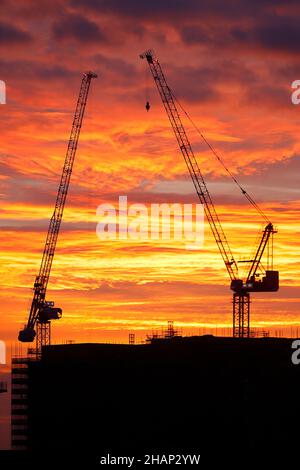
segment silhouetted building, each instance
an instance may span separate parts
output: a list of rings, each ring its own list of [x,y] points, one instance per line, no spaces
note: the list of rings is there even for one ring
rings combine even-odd
[[[200,453],[203,459],[213,459],[218,456],[231,457],[243,454],[249,458],[262,450],[271,454],[283,449],[292,449],[294,445],[298,446],[297,427],[300,407],[299,400],[300,370],[291,363],[291,341],[287,339],[264,338],[236,339],[207,336],[199,337],[175,337],[168,339],[155,339],[147,344],[118,345],[114,344],[75,344],[48,346],[43,349],[41,361],[28,362],[28,398],[27,403],[28,447],[33,453],[41,451],[45,455],[62,452],[72,455],[79,450],[86,455],[98,457],[107,453],[118,455],[142,455],[146,453],[164,454],[169,453]]]

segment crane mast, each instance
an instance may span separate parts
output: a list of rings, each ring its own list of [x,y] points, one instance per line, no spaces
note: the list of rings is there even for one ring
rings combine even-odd
[[[37,346],[37,351],[41,351],[41,347],[50,343],[51,339],[50,334],[50,325],[52,320],[61,318],[62,310],[54,307],[54,302],[50,301],[46,301],[46,293],[59,232],[71,176],[82,124],[89,91],[91,80],[98,76],[91,71],[84,73],[81,84],[67,150],[57,195],[53,214],[50,221],[41,263],[39,272],[35,279],[33,291],[34,291],[27,324],[19,333],[18,339],[22,342],[32,342],[36,336]]]
[[[231,288],[234,292],[233,297],[233,337],[249,337],[250,333],[250,297],[249,292],[261,291],[262,292],[278,290],[279,284],[279,280],[278,271],[267,270],[265,276],[262,280],[256,280],[257,272],[262,256],[271,236],[275,231],[271,222],[266,226],[261,239],[254,258],[251,262],[250,270],[245,283],[239,278],[238,271],[238,266],[235,260],[209,192],[184,127],[174,99],[174,95],[168,85],[165,76],[159,63],[150,49],[140,55],[140,59],[146,59],[172,127],[180,149],[185,161],[200,202],[203,204],[205,213],[214,237],[225,265],[231,281]]]

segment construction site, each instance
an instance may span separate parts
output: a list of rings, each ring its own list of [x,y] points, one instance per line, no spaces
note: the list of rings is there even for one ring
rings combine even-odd
[[[164,334],[149,334],[143,343],[136,343],[134,333],[129,334],[129,344],[51,344],[51,329],[57,321],[63,322],[62,309],[47,299],[47,291],[60,230],[90,87],[96,82],[97,75],[90,71],[83,74],[53,214],[50,221],[40,267],[33,286],[33,296],[26,325],[19,331],[18,340],[29,346],[27,355],[16,355],[12,359],[11,404],[11,443],[15,458],[31,458],[35,455],[59,453],[86,456],[92,460],[106,453],[117,455],[131,455],[200,452],[204,463],[211,463],[221,458],[227,462],[239,456],[250,460],[262,452],[267,457],[275,448],[284,453],[298,443],[293,421],[300,411],[297,393],[300,386],[299,372],[291,362],[291,340],[287,338],[273,338],[267,333],[255,338],[251,327],[250,296],[268,292],[276,294],[279,288],[279,273],[273,265],[274,242],[273,238],[277,231],[272,222],[233,175],[211,145],[201,136],[263,223],[264,227],[249,259],[236,260],[196,156],[182,120],[183,115],[188,116],[169,85],[158,59],[149,49],[140,56],[149,68],[178,145],[178,154],[182,154],[195,190],[195,197],[203,205],[206,218],[221,257],[229,278],[228,292],[232,291],[232,298],[228,300],[228,309],[232,309],[232,337],[218,337],[208,334],[190,337],[179,334],[170,320]],[[245,277],[240,276],[240,261],[247,273]],[[7,391],[6,384],[0,384],[0,393]],[[151,104],[147,101],[146,108],[148,113]]]
[[[22,454],[25,448],[30,455],[63,455],[75,457],[85,455],[92,460],[106,453],[114,455],[133,455],[199,452],[207,464],[218,460],[231,461],[233,457],[247,455],[248,460],[264,453],[267,458],[275,447],[279,454],[292,452],[297,443],[294,419],[300,413],[298,395],[299,385],[299,372],[290,362],[290,341],[286,339],[250,339],[203,337],[175,337],[156,339],[143,345],[80,344],[45,346],[40,361],[13,360],[12,446]]]

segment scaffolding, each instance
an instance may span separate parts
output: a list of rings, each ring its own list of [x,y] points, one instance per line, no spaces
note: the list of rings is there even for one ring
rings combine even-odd
[[[178,338],[181,338],[182,336],[183,335],[179,334],[179,330],[174,328],[174,322],[172,321],[168,321],[167,328],[163,329],[162,329],[161,333],[157,332],[153,332],[152,335],[147,335],[146,338],[146,343],[152,343],[158,340],[170,340]]]
[[[20,353],[12,358],[11,385],[11,446],[13,450],[26,450],[28,442],[28,373],[29,363],[38,360],[38,356],[35,349],[29,348],[27,352],[27,356],[23,356]]]
[[[129,333],[129,343],[130,345],[134,345],[135,343],[135,334],[133,333]]]

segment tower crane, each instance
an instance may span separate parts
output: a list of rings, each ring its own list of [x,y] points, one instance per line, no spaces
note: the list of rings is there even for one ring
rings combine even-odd
[[[27,323],[19,333],[18,338],[20,342],[33,342],[36,336],[36,350],[38,354],[41,350],[42,346],[51,344],[51,321],[62,318],[62,309],[54,306],[54,301],[46,301],[46,293],[56,246],[71,176],[85,110],[91,81],[94,78],[98,78],[95,73],[89,71],[83,74],[69,141],[57,195],[53,214],[50,221],[41,263],[39,272],[35,279],[33,290],[33,297]]]
[[[267,223],[257,246],[253,259],[249,260],[250,266],[249,273],[245,280],[239,278],[238,265],[235,260],[211,197],[184,127],[175,101],[175,97],[167,82],[159,62],[150,49],[140,55],[140,59],[146,59],[173,130],[180,150],[183,156],[200,202],[204,207],[204,211],[230,278],[231,283],[230,287],[233,291],[233,337],[250,337],[250,292],[268,292],[277,291],[279,287],[279,273],[273,269],[273,236],[276,231],[272,224],[246,192],[242,190],[248,199],[259,211]],[[265,250],[271,244],[271,269],[264,269],[261,262]]]

